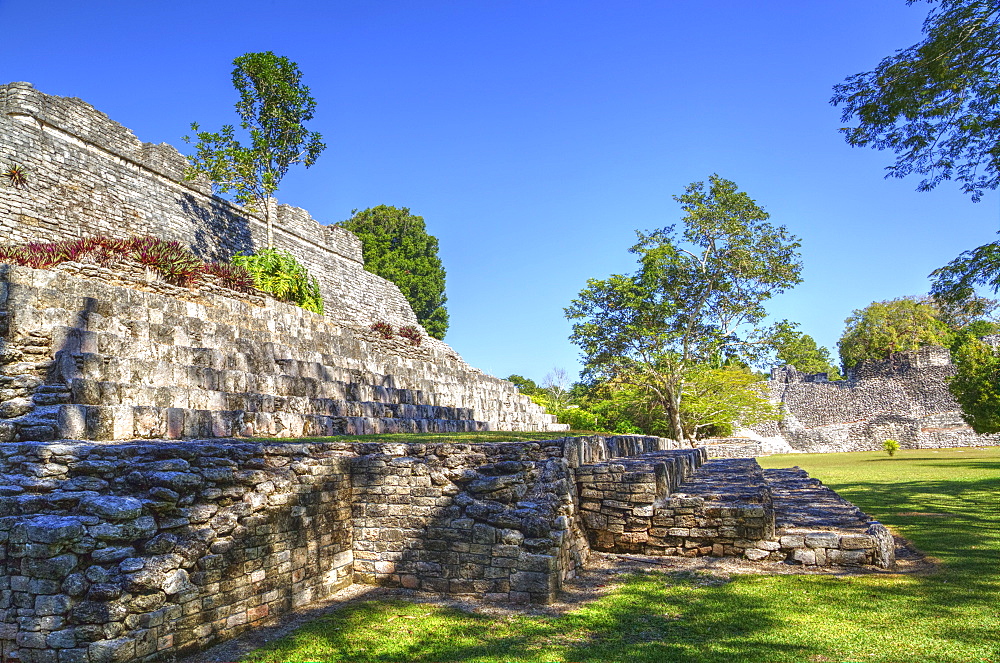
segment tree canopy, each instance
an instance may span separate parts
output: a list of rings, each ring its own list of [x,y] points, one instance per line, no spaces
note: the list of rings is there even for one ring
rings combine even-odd
[[[845,321],[845,330],[838,344],[841,359],[845,368],[853,368],[866,361],[880,361],[886,359],[890,353],[917,349],[925,345],[935,345],[948,346],[953,332],[939,317],[939,310],[930,302],[911,297],[905,297],[887,301],[873,302],[863,309],[855,310]]]
[[[448,327],[445,288],[445,272],[438,254],[438,239],[427,233],[423,217],[412,215],[408,208],[380,205],[362,211],[354,210],[351,218],[337,224],[358,236],[362,243],[365,269],[395,283],[410,304],[419,322],[431,337],[443,340]]]
[[[925,175],[917,190],[930,190],[944,180],[955,180],[977,202],[986,189],[995,189],[1000,183],[1000,10],[997,0],[928,0],[934,5],[923,24],[924,40],[883,59],[873,71],[856,74],[835,86],[831,103],[844,106],[842,121],[857,123],[842,129],[848,144],[894,150],[897,156],[895,163],[887,168],[889,176]]]
[[[200,131],[198,123],[192,123],[191,128],[198,140],[185,177],[190,180],[203,173],[211,180],[216,191],[222,193],[234,191],[236,200],[252,212],[264,215],[267,228],[267,247],[273,247],[273,222],[267,201],[275,192],[290,166],[300,163],[309,168],[325,148],[319,133],[308,131],[303,124],[312,119],[316,105],[308,87],[301,84],[301,72],[293,61],[269,51],[260,53],[247,53],[235,59],[232,81],[240,96],[235,108],[241,119],[241,127],[249,133],[249,144],[245,146],[237,139],[233,125],[226,125],[218,132]],[[189,143],[193,140],[185,135],[184,140]]]
[[[815,340],[809,335],[798,331],[791,324],[786,329],[780,330],[775,339],[776,360],[781,365],[791,365],[800,371],[808,373],[827,373],[830,380],[841,380],[842,377],[838,369],[832,362],[829,351],[826,347],[818,346]]]
[[[994,433],[1000,432],[1000,355],[995,347],[977,339],[971,339],[956,350],[953,357],[956,367],[956,375],[949,381],[949,389],[962,408],[964,420],[979,434]]]
[[[782,226],[768,224],[769,215],[732,182],[712,174],[707,188],[704,182],[691,183],[676,199],[685,213],[680,233],[672,225],[649,233],[637,232],[638,242],[630,250],[638,256],[639,269],[635,274],[588,280],[587,286],[565,311],[568,318],[575,321],[571,338],[583,351],[585,379],[630,386],[648,394],[678,440],[686,439],[681,410],[686,376],[695,365],[721,366],[727,359],[759,360],[768,350],[776,329],[761,327],[767,313],[763,305],[771,297],[800,282],[799,242]]]

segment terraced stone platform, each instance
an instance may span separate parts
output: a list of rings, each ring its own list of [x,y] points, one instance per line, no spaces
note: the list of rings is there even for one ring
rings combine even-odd
[[[871,565],[890,569],[894,564],[894,543],[888,530],[799,468],[764,471],[753,458],[710,459],[704,462],[684,462],[693,450],[660,452],[576,469],[582,514],[591,547],[600,551],[672,556],[739,556],[755,561],[785,561],[796,564],[828,566]]]

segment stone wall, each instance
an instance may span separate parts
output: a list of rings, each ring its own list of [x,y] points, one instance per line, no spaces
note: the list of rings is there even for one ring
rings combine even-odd
[[[266,246],[266,226],[260,217],[213,195],[208,180],[184,181],[183,174],[188,162],[172,145],[142,143],[134,134],[82,100],[43,94],[27,83],[0,84],[0,163],[18,163],[28,170],[28,184],[23,188],[0,186],[0,237],[4,243],[45,242],[99,235],[122,237],[150,234],[187,245],[204,259],[226,259],[239,252]],[[304,210],[280,204],[275,208],[274,241],[276,248],[290,251],[318,278],[330,318],[366,325],[382,320],[395,325],[417,324],[415,315],[395,285],[364,270],[360,240],[347,230],[318,223]]]
[[[0,444],[0,644],[5,654],[17,651],[23,663],[93,663],[168,660],[257,627],[269,618],[321,598],[353,581],[350,460],[346,451],[333,445],[225,443],[182,444],[162,442],[137,444],[53,443]]]
[[[914,352],[896,353],[885,361],[863,364],[844,381],[828,382],[823,374],[804,374],[789,366],[772,369],[772,379],[766,384],[771,401],[781,405],[785,413],[783,420],[752,427],[752,432],[762,437],[783,439],[796,451],[815,452],[854,451],[880,449],[885,439],[896,439],[903,448],[933,448],[1000,444],[1000,435],[977,435],[962,419],[960,407],[948,391],[947,380],[955,371],[946,348],[926,347]]]
[[[577,510],[574,468],[583,459],[614,458],[618,453],[655,451],[676,447],[674,441],[645,437],[593,437],[506,444],[398,444],[343,442],[142,441],[129,443],[43,442],[0,444],[0,654],[17,653],[22,663],[116,663],[172,660],[226,640],[356,581],[527,602],[550,602],[566,577],[573,577],[589,553]]]
[[[101,278],[86,278],[88,265],[50,271],[0,264],[0,441],[16,440],[168,438],[361,434],[388,432],[444,432],[486,430],[565,430],[507,381],[481,374],[444,346],[382,338],[366,327],[351,326],[271,299],[231,298],[217,293],[187,292],[183,299],[170,292],[113,285]]]

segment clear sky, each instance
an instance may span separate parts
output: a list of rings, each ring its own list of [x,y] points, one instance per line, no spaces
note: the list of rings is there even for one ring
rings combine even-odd
[[[353,210],[381,204],[405,206],[425,218],[446,266],[451,326],[446,339],[472,365],[501,377],[515,372],[538,380],[555,366],[576,373],[580,359],[562,310],[590,279],[634,270],[633,232],[678,222],[681,213],[672,196],[713,173],[731,179],[802,240],[804,283],[771,302],[775,317],[791,319],[833,351],[850,311],[877,300],[927,292],[927,274],[966,250],[994,240],[1000,221],[996,191],[975,205],[948,182],[931,193],[916,193],[917,179],[882,179],[892,154],[846,146],[838,131],[840,111],[828,104],[832,85],[918,40],[927,5],[894,0],[712,0],[317,0],[145,0],[0,0],[0,31],[4,35],[0,82],[27,81],[48,94],[80,97],[150,142],[168,142],[179,148],[192,120],[211,130],[236,121],[231,60],[246,52],[271,50],[297,62],[318,104],[313,126],[329,146],[313,168],[290,170],[279,191],[279,201],[308,209],[322,224],[347,219]]]

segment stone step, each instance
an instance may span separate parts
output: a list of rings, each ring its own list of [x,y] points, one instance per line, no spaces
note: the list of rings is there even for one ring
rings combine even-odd
[[[444,418],[413,418],[315,415],[286,412],[257,412],[237,410],[202,410],[121,405],[117,406],[99,406],[71,404],[58,406],[58,437],[68,439],[119,440],[140,439],[171,439],[229,437],[312,437],[342,435],[362,435],[384,433],[470,432],[488,430],[485,422],[468,419]]]
[[[775,538],[781,548],[773,554],[789,561],[807,565],[873,565],[891,569],[895,561],[895,546],[891,533],[881,524],[798,467],[764,470],[764,478],[773,497],[776,529]]]

